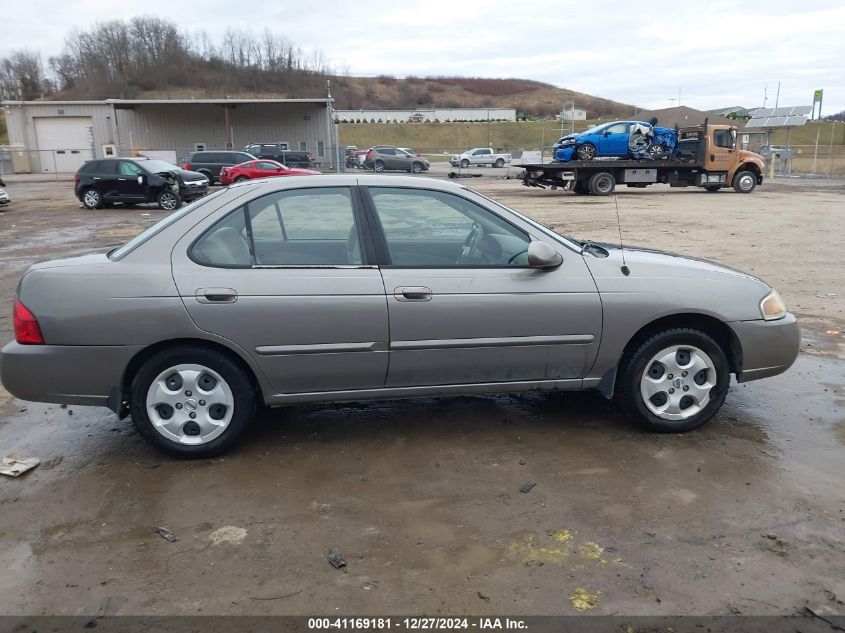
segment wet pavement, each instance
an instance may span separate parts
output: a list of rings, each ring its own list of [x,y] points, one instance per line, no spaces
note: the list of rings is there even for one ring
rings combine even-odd
[[[0,442],[5,450],[41,457],[42,465],[18,479],[0,481],[0,568],[15,571],[1,576],[2,612],[40,614],[268,614],[421,612],[430,613],[573,613],[585,591],[590,612],[636,614],[795,614],[808,604],[826,604],[841,612],[845,586],[845,488],[842,483],[845,448],[845,369],[841,361],[803,355],[789,374],[733,388],[721,413],[701,431],[684,435],[649,435],[625,424],[603,397],[592,393],[432,399],[346,406],[303,406],[264,412],[242,445],[228,457],[198,462],[171,460],[151,450],[130,425],[99,409],[13,402],[4,406]],[[325,558],[331,548],[342,554],[348,565],[338,571]],[[170,543],[153,530],[164,526],[179,538]],[[525,482],[537,484],[528,494],[519,491]]]
[[[20,478],[0,480],[0,614],[360,614],[364,613],[489,614],[793,614],[812,604],[845,613],[845,366],[836,318],[842,300],[828,287],[814,314],[830,328],[807,329],[800,357],[788,374],[733,387],[721,412],[703,429],[684,435],[649,435],[626,423],[598,393],[579,393],[428,399],[354,405],[302,406],[264,411],[237,450],[219,459],[188,462],[162,457],[108,410],[20,402],[0,390],[0,452],[38,456],[43,463]],[[49,182],[19,196],[29,214],[0,216],[0,294],[10,297],[21,269],[34,260],[126,238],[160,213],[154,209],[108,210],[94,217],[68,203],[66,192]],[[337,570],[326,560],[330,549],[340,553],[348,565]],[[0,319],[0,341],[10,338],[8,318]],[[154,530],[168,529],[179,539],[171,543]]]

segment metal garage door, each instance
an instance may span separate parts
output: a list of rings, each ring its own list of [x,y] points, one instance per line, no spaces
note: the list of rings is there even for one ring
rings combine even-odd
[[[75,172],[85,161],[93,158],[93,130],[91,117],[34,117],[41,169],[45,172]]]

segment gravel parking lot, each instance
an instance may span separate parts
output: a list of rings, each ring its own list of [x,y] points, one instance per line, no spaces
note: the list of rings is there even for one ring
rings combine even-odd
[[[845,457],[845,250],[845,181],[779,179],[749,195],[663,187],[620,189],[617,199],[624,243],[711,258],[759,276],[777,288],[801,322],[804,340],[797,364],[785,375],[733,387],[721,412],[701,430],[685,435],[651,435],[627,425],[604,398],[594,393],[473,397],[329,406],[299,406],[264,412],[240,448],[223,458],[192,462],[165,459],[108,410],[20,402],[0,389],[0,452],[39,456],[42,465],[22,477],[0,482],[0,614],[374,614],[378,613],[475,614],[795,614],[818,604],[845,613],[845,489],[842,464]],[[152,207],[84,210],[73,197],[71,182],[18,176],[6,179],[13,204],[0,213],[0,297],[9,309],[0,311],[0,343],[11,339],[10,301],[21,273],[30,263],[125,240],[165,213]],[[562,232],[599,241],[618,241],[615,200],[523,187],[519,181],[496,179],[505,171],[486,169],[462,182]],[[325,559],[331,548],[341,553],[348,565],[336,570]],[[171,543],[153,530],[162,525],[179,538]],[[431,175],[443,177],[449,167],[436,163]]]

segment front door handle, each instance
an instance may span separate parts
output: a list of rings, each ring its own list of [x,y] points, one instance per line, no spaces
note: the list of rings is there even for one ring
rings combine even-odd
[[[238,296],[236,291],[230,288],[201,288],[196,291],[195,296],[196,300],[201,303],[232,303],[236,302]]]
[[[432,297],[432,290],[426,287],[399,287],[394,290],[394,297],[396,300],[405,302],[410,301],[414,301],[421,302],[430,301]]]

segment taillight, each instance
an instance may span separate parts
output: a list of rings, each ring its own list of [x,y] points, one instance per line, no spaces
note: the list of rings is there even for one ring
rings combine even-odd
[[[37,321],[34,315],[16,297],[14,302],[13,313],[13,325],[16,341],[20,344],[44,344],[44,339]]]
[[[368,151],[366,155],[366,159],[370,159],[374,156],[374,152],[371,150],[369,151]]]
[[[187,171],[190,171],[191,169],[191,164],[188,162],[187,161],[184,165],[184,169]]]

